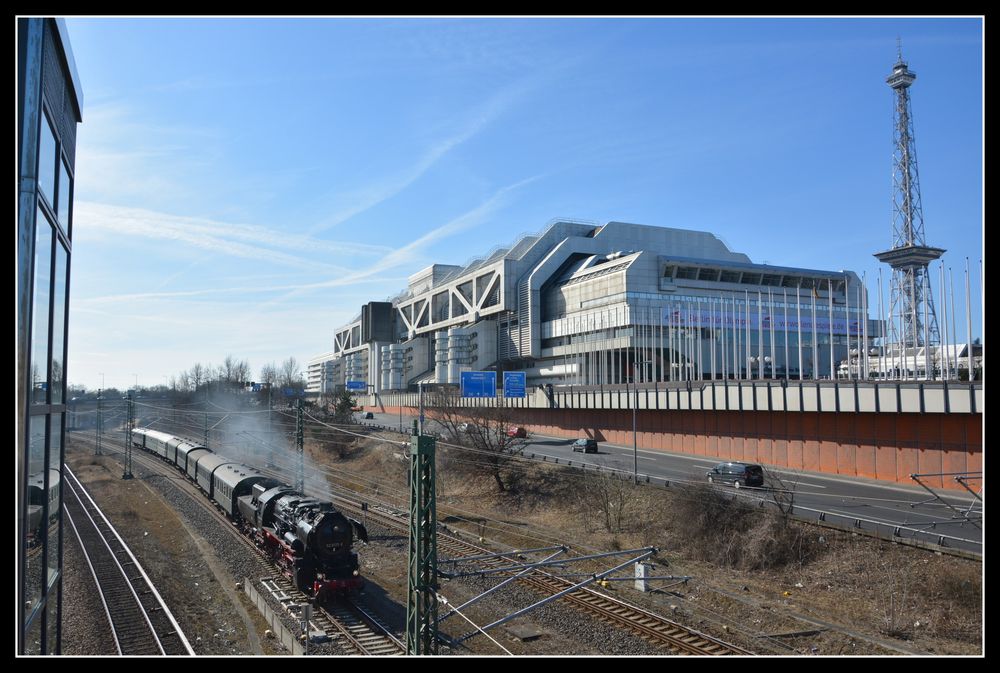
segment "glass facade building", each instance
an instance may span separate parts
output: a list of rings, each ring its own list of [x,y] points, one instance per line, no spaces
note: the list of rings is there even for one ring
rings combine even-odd
[[[16,401],[17,501],[16,532],[18,596],[18,654],[56,654],[60,653],[63,528],[61,468],[64,454],[66,419],[66,363],[77,123],[82,121],[82,94],[63,20],[47,18],[18,18],[17,22],[18,88],[17,150],[18,178],[17,237],[17,344]]]
[[[392,309],[365,310],[334,332],[333,350],[310,361],[311,390],[319,392],[325,371],[333,388],[362,380],[376,392],[413,390],[417,384],[458,386],[463,372],[490,369],[524,371],[527,386],[603,386],[721,380],[818,379],[859,376],[858,353],[867,354],[880,326],[868,317],[867,290],[855,272],[757,264],[709,232],[612,221],[604,223],[558,219],[539,231],[475,257],[464,266],[433,264],[409,277],[408,287],[386,302],[368,302]],[[846,368],[852,352],[854,367]],[[369,327],[367,315],[377,317]]]

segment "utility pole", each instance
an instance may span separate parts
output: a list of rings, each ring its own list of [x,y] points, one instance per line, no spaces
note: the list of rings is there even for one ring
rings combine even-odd
[[[203,447],[204,446],[208,449],[208,413],[206,411],[204,414]]]
[[[637,417],[638,395],[635,372],[635,368],[633,366],[633,379],[634,399],[632,413],[633,437],[634,469],[634,484],[638,486],[637,453]]]
[[[418,404],[419,434],[423,435],[424,416],[423,393],[423,386],[422,382],[418,382]]]
[[[300,397],[297,401],[296,430],[296,446],[298,462],[297,467],[296,490],[304,494],[304,424],[303,417],[304,413],[303,406],[303,402]]]
[[[418,434],[418,421],[414,420],[411,439],[409,484],[410,488],[407,625],[406,630],[406,653],[410,655],[437,654],[438,613],[436,592],[437,586],[436,501],[435,490],[435,456],[436,442],[433,438]]]
[[[634,485],[638,485],[637,440],[637,410],[639,399],[636,378],[636,366],[644,366],[649,363],[642,361],[636,361],[633,365],[632,377],[633,381],[634,399],[632,412],[633,430]]]
[[[103,414],[102,413],[102,390],[99,388],[97,400],[97,413],[96,432],[95,455],[102,455]]]
[[[132,465],[132,433],[134,422],[134,405],[132,397],[133,393],[129,391],[127,401],[127,408],[125,430],[125,454],[124,471],[122,477],[123,480],[128,480],[133,478],[131,467]]]

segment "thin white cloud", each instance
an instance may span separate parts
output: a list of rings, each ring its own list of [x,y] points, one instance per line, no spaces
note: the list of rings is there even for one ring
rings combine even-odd
[[[124,303],[163,299],[177,299],[193,297],[209,297],[217,295],[238,294],[248,295],[243,301],[253,301],[255,294],[298,290],[306,287],[301,284],[271,285],[260,285],[242,286],[222,288],[218,287],[196,290],[115,294],[81,298],[75,301],[72,310],[105,315],[109,314],[88,306],[112,303]],[[404,278],[392,279],[383,277],[377,279],[371,278],[359,279],[353,284],[384,282],[393,280],[402,281]]]
[[[157,240],[167,240],[223,255],[257,260],[299,268],[303,267],[338,272],[350,272],[347,267],[311,258],[318,255],[336,259],[349,255],[358,256],[383,254],[388,247],[361,243],[320,241],[308,236],[288,234],[255,225],[227,223],[205,219],[179,216],[143,209],[114,206],[83,201],[75,203],[75,220],[78,237],[104,233]]]
[[[358,193],[352,195],[356,203],[320,221],[307,231],[311,235],[338,225],[376,206],[402,192],[418,180],[455,148],[473,138],[514,105],[539,84],[539,77],[533,76],[521,80],[501,90],[487,100],[465,123],[461,131],[434,144],[415,164],[384,180],[367,186]]]
[[[362,276],[377,273],[387,268],[410,263],[418,258],[424,258],[423,249],[433,242],[480,224],[487,220],[501,206],[510,193],[543,177],[539,175],[527,178],[502,188],[485,202],[443,225],[431,231],[407,245],[388,254],[367,270],[360,272]]]
[[[77,198],[120,202],[127,200],[148,205],[191,201],[199,196],[199,186],[190,181],[191,176],[206,173],[219,153],[220,131],[202,126],[157,123],[153,114],[144,113],[128,103],[111,100],[87,107],[87,123],[81,126],[78,139],[76,164],[79,170],[76,188]]]
[[[389,269],[402,269],[426,258],[425,248],[433,242],[484,223],[501,207],[510,193],[541,178],[542,174],[527,178],[502,188],[492,195],[488,200],[406,245],[389,253],[368,268],[325,281],[297,285],[294,291],[266,302],[261,308],[281,303],[294,296],[310,290],[348,286],[369,281],[372,277]],[[385,281],[383,277],[377,281]]]

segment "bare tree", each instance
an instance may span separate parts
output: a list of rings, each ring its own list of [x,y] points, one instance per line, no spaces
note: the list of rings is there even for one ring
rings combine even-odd
[[[444,437],[453,440],[457,443],[462,443],[464,432],[469,421],[467,409],[456,406],[457,392],[449,389],[439,389],[426,395],[425,398],[427,407],[433,409],[434,421],[442,428]]]
[[[272,386],[277,383],[279,374],[277,366],[272,362],[262,366],[260,372],[260,381],[268,386]]]
[[[230,390],[232,386],[231,372],[234,362],[232,355],[227,355],[223,361],[215,370],[216,390],[221,390],[226,391]]]
[[[227,355],[219,369],[219,378],[224,388],[231,388],[236,380],[235,376],[236,362],[235,358],[231,355]]]
[[[242,385],[251,380],[251,369],[247,360],[243,359],[236,362],[235,364],[233,373],[236,381]]]
[[[302,376],[300,367],[297,361],[294,357],[290,357],[282,363],[279,376],[281,385],[285,387],[301,387]]]
[[[196,391],[207,381],[206,368],[200,363],[195,363],[190,370],[190,379],[195,391]]]
[[[515,436],[516,423],[511,410],[505,407],[458,407],[455,403],[456,398],[448,393],[439,393],[431,397],[430,405],[434,410],[435,418],[453,442],[467,448],[461,458],[477,472],[487,474],[493,478],[500,492],[507,491],[515,473],[508,469],[511,462],[522,454],[528,438]]]
[[[583,480],[583,487],[579,491],[580,505],[592,513],[591,519],[602,521],[607,532],[612,533],[621,533],[627,522],[632,518],[633,510],[637,509],[635,497],[639,488],[631,483],[629,475],[601,468],[586,471]]]
[[[873,619],[882,633],[899,639],[909,639],[912,635],[912,628],[915,605],[915,595],[918,589],[914,563],[905,557],[901,558],[882,547],[881,542],[874,544],[867,539],[859,542],[855,540],[851,563],[854,569],[859,570],[866,579],[866,583],[874,602]]]

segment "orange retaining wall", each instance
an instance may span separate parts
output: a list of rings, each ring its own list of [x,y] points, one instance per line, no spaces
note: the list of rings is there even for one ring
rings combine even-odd
[[[914,484],[909,474],[961,473],[982,471],[982,414],[857,413],[729,411],[687,411],[639,410],[636,415],[638,447],[775,466]],[[632,411],[590,409],[527,409],[516,409],[516,421],[533,433],[570,438],[586,437],[621,445],[632,445]],[[961,488],[952,477],[930,476],[921,480],[933,487]],[[399,413],[399,407],[385,407],[385,413]],[[427,416],[433,416],[433,409],[426,409]],[[405,407],[407,414],[416,411]]]

